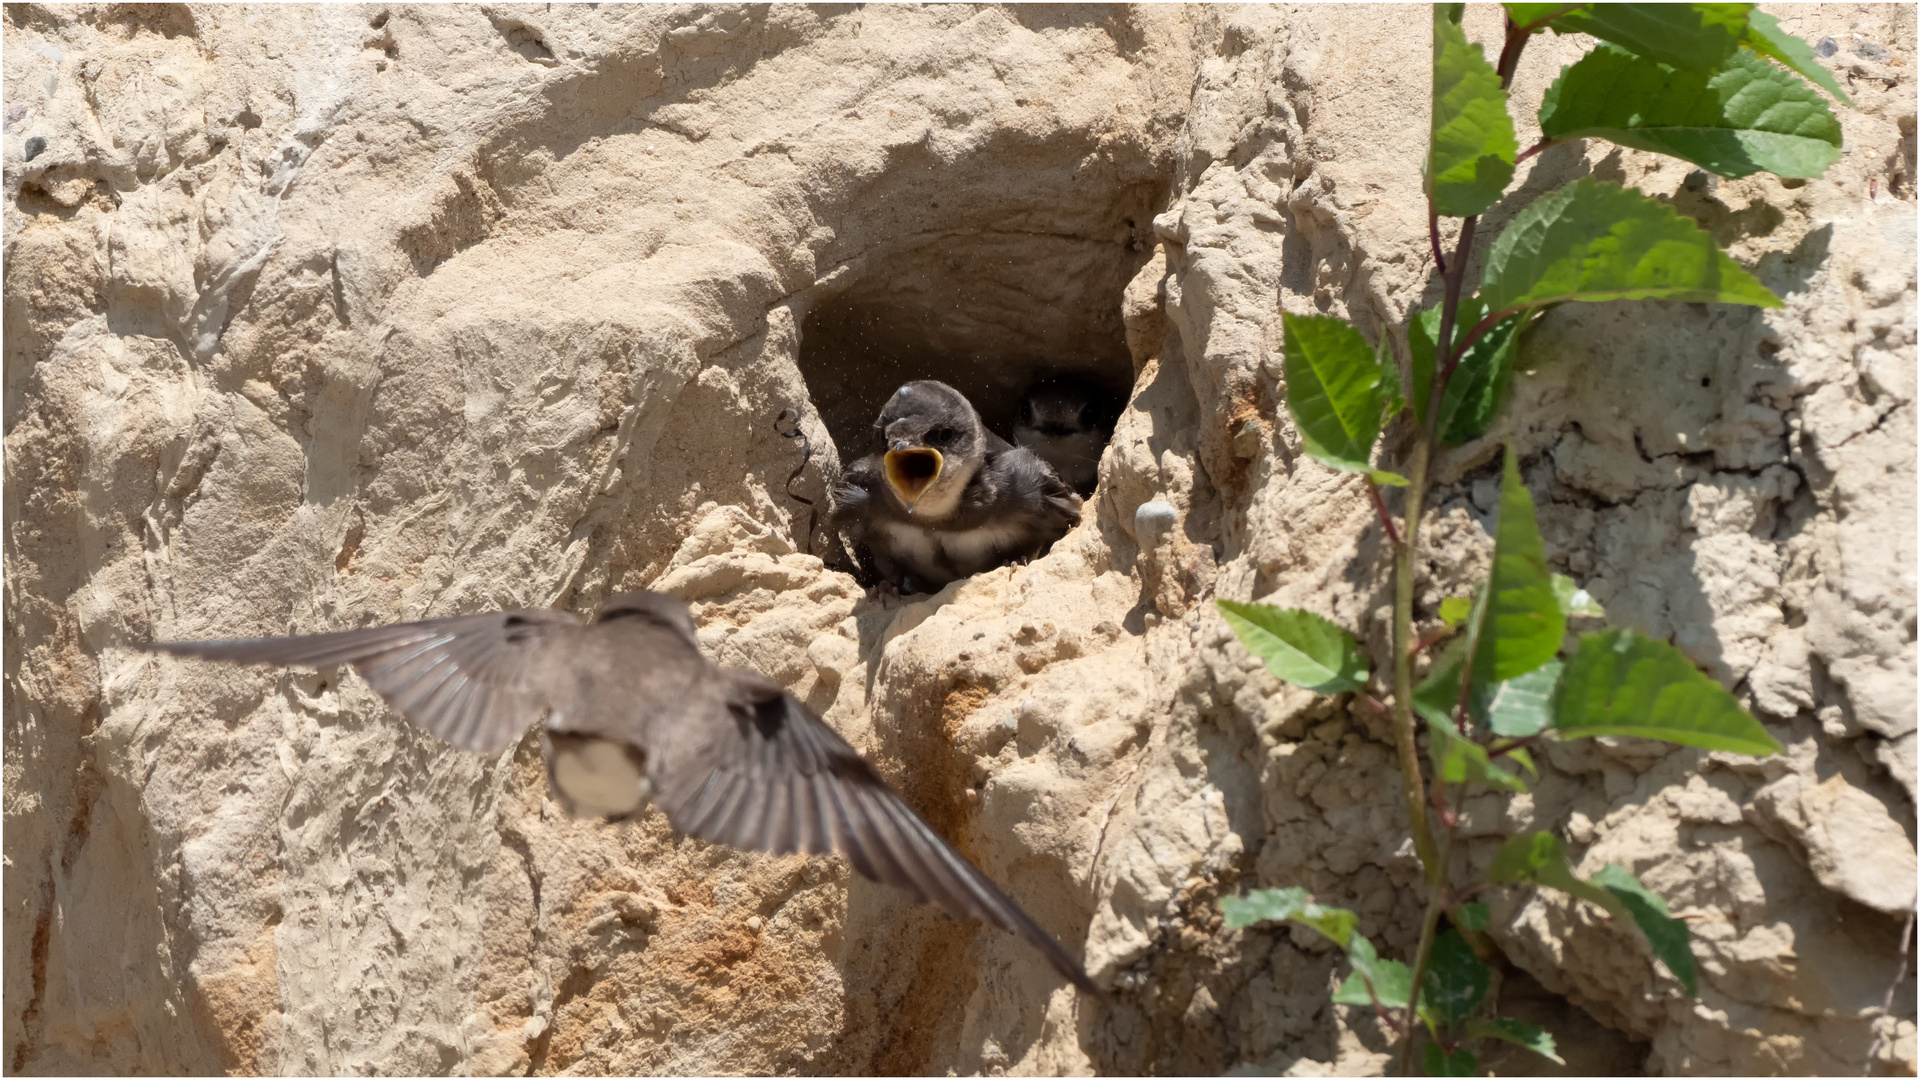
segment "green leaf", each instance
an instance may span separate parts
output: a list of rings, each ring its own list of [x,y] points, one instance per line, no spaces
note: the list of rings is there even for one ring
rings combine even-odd
[[[1416,689],[1413,700],[1414,710],[1431,722],[1451,727],[1459,699],[1459,677],[1467,641],[1463,635],[1454,639],[1436,658],[1427,676]],[[1468,702],[1470,720],[1478,724],[1481,718],[1476,707],[1482,703],[1470,692]]]
[[[1450,1026],[1464,1021],[1484,998],[1490,983],[1490,968],[1474,954],[1471,947],[1458,932],[1449,929],[1435,940],[1430,951],[1428,968],[1424,978],[1422,996],[1423,1004],[1432,1008],[1441,1026]]]
[[[1552,574],[1552,585],[1556,598],[1563,613],[1569,616],[1604,617],[1604,609],[1582,588],[1571,578],[1561,574]]]
[[[1748,13],[1754,5],[1743,3],[1599,3],[1586,5],[1554,20],[1550,27],[1557,33],[1586,33],[1640,55],[1682,69],[1710,71],[1721,67],[1747,35]]]
[[[1245,897],[1222,897],[1221,904],[1226,929],[1238,929],[1265,921],[1294,921],[1313,929],[1332,940],[1344,950],[1348,948],[1353,930],[1357,923],[1357,915],[1350,910],[1313,903],[1304,888],[1278,888],[1252,891]]]
[[[1507,1018],[1499,1018],[1488,1020],[1469,1020],[1467,1027],[1468,1037],[1493,1039],[1512,1043],[1546,1058],[1558,1064],[1565,1065],[1564,1060],[1558,1055],[1555,1040],[1551,1034],[1543,1029],[1523,1021]]]
[[[1488,880],[1495,883],[1540,885],[1550,887],[1596,904],[1615,917],[1624,917],[1628,913],[1621,901],[1610,891],[1581,879],[1573,872],[1559,840],[1551,833],[1545,831],[1511,837],[1499,851],[1488,871]]]
[[[1459,674],[1467,642],[1462,638],[1455,638],[1436,658],[1427,676],[1416,689],[1413,703],[1415,711],[1434,723],[1452,725],[1459,697]],[[1469,719],[1479,722],[1472,710],[1476,702],[1469,696]]]
[[[1552,716],[1552,693],[1565,668],[1560,660],[1551,660],[1534,670],[1510,680],[1471,687],[1467,701],[1469,721],[1497,735],[1512,739],[1533,736],[1549,726]],[[1459,674],[1466,641],[1457,638],[1439,656],[1428,675],[1417,688],[1413,700],[1415,711],[1430,721],[1451,725],[1459,697]],[[1531,768],[1531,761],[1522,751],[1510,751],[1515,760]]]
[[[1517,456],[1510,445],[1505,456],[1486,622],[1480,631],[1473,667],[1473,681],[1479,685],[1517,678],[1552,659],[1564,638],[1566,618],[1557,601],[1545,561],[1544,546],[1537,527],[1534,504],[1520,477]]]
[[[1369,458],[1383,420],[1384,407],[1397,391],[1398,376],[1382,367],[1358,330],[1337,317],[1282,315],[1287,403],[1310,456],[1331,467],[1347,471],[1370,472]]]
[[[1682,158],[1720,175],[1739,178],[1764,170],[1789,178],[1817,178],[1840,157],[1841,129],[1820,94],[1798,77],[1747,50],[1736,51],[1721,71],[1678,70],[1605,44],[1565,69],[1544,96],[1539,115],[1543,136],[1552,141],[1599,137],[1621,145]]]
[[[1445,442],[1457,445],[1481,436],[1490,427],[1509,386],[1524,318],[1515,314],[1495,323],[1467,349],[1449,380],[1441,404],[1441,420],[1436,428]],[[1441,308],[1437,305],[1423,311],[1409,322],[1408,337],[1416,418],[1424,421],[1436,367],[1436,357]],[[1488,312],[1484,300],[1474,296],[1461,302],[1453,339],[1458,342]]]
[[[1782,746],[1718,683],[1698,670],[1677,648],[1627,629],[1622,628],[1582,636],[1555,694],[1553,729],[1567,738],[1614,735],[1660,739],[1689,746],[1760,756],[1782,752]]]
[[[1399,487],[1409,486],[1410,482],[1407,478],[1401,475],[1387,470],[1369,469],[1366,474],[1378,484]]]
[[[1471,597],[1451,597],[1442,601],[1438,609],[1438,614],[1442,621],[1451,626],[1458,626],[1465,622],[1471,612],[1473,601]]]
[[[1348,949],[1348,955],[1353,971],[1335,992],[1333,1001],[1337,1004],[1383,1007],[1389,1009],[1404,1009],[1407,1005],[1412,983],[1410,969],[1400,961],[1379,958],[1369,940],[1362,935],[1354,934]]]
[[[1483,746],[1460,735],[1451,722],[1437,721],[1423,713],[1429,724],[1430,739],[1429,750],[1434,764],[1437,781],[1452,783],[1476,783],[1493,789],[1519,793],[1526,791],[1526,785],[1519,777],[1493,764]]]
[[[1407,403],[1403,396],[1399,369],[1392,352],[1390,340],[1383,334],[1375,349],[1375,364],[1380,370],[1388,393],[1384,413],[1385,419],[1390,419],[1404,409]]]
[[[1575,3],[1507,3],[1503,5],[1508,15],[1516,25],[1534,31],[1540,30],[1541,23],[1549,19],[1585,8],[1587,5]]]
[[[1553,691],[1563,672],[1564,664],[1556,658],[1520,676],[1494,684],[1483,709],[1484,724],[1494,734],[1511,738],[1525,738],[1545,730],[1551,721],[1551,700]]]
[[[1450,912],[1451,921],[1463,931],[1485,931],[1490,924],[1490,912],[1487,904],[1479,902],[1470,902],[1457,905]]]
[[[1448,16],[1445,5],[1436,5],[1433,12],[1433,47],[1430,155],[1426,164],[1427,190],[1437,214],[1463,217],[1477,215],[1499,200],[1514,172],[1517,144],[1500,77],[1477,44],[1469,43],[1456,21]]]
[[[1363,688],[1370,672],[1353,636],[1330,621],[1304,610],[1218,600],[1217,605],[1226,621],[1247,648],[1264,663],[1276,677],[1325,695]]]
[[[1671,917],[1663,899],[1645,886],[1625,868],[1609,863],[1588,880],[1607,889],[1621,901],[1647,939],[1655,954],[1684,986],[1690,996],[1698,996],[1697,978],[1694,958],[1691,952],[1689,931],[1685,922]]]
[[[1777,307],[1782,302],[1717,247],[1710,235],[1669,207],[1637,192],[1585,177],[1540,198],[1515,217],[1489,249],[1481,293],[1491,310],[1511,311],[1560,302],[1646,298]]]
[[[1539,772],[1533,761],[1529,752],[1523,748],[1515,748],[1507,751],[1504,756],[1525,768],[1531,774],[1537,777]]]
[[[1478,1058],[1471,1052],[1463,1049],[1448,1052],[1443,1050],[1438,1043],[1430,1041],[1423,1045],[1423,1070],[1428,1076],[1469,1077],[1477,1075],[1479,1066]]]
[[[1748,17],[1748,29],[1744,44],[1755,52],[1773,59],[1819,85],[1850,108],[1854,104],[1804,40],[1781,29],[1778,19],[1760,10],[1753,10]]]

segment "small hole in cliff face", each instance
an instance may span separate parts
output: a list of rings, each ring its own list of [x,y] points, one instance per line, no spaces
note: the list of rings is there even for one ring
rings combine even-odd
[[[1042,378],[1068,376],[1093,385],[1111,399],[1108,421],[1125,400],[1134,374],[1121,315],[1122,291],[1146,258],[1136,221],[1148,221],[1166,194],[1162,185],[1115,162],[1088,165],[1084,148],[1071,138],[1037,153],[1030,144],[1013,160],[997,160],[990,149],[965,161],[930,170],[899,162],[840,228],[834,252],[851,281],[812,303],[802,326],[799,367],[844,465],[880,447],[873,423],[892,392],[910,380],[936,378],[969,397],[988,428],[1011,443],[1022,398]]]

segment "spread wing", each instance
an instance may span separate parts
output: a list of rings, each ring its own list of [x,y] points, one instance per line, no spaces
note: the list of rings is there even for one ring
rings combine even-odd
[[[651,755],[650,772],[657,801],[675,828],[701,839],[774,854],[840,852],[862,876],[899,888],[917,901],[933,903],[956,918],[975,917],[1029,940],[1071,982],[1095,995],[1105,995],[1044,929],[912,811],[858,752],[799,701],[756,673],[731,668],[723,674],[732,681],[724,718],[702,724],[697,743],[682,752]]]
[[[351,664],[386,701],[409,720],[455,746],[480,753],[495,753],[514,742],[554,702],[549,680],[541,671],[585,626],[576,616],[559,611],[529,609],[415,622],[350,631],[294,637],[207,641],[156,642],[143,647],[153,651],[235,663],[289,665],[316,669]]]

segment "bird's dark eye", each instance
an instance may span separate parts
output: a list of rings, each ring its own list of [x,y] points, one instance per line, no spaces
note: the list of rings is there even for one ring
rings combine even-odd
[[[950,427],[938,427],[928,431],[925,437],[926,442],[931,445],[943,445],[952,442],[957,433]]]

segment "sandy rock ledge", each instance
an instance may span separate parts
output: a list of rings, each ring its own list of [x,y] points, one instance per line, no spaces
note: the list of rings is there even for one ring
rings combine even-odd
[[[1364,1072],[1384,1067],[1385,1038],[1371,1017],[1327,1004],[1336,957],[1307,933],[1222,930],[1216,898],[1254,885],[1301,885],[1361,913],[1364,933],[1396,953],[1412,946],[1420,911],[1387,732],[1364,709],[1281,686],[1231,640],[1210,599],[1266,599],[1328,614],[1386,658],[1388,562],[1360,487],[1304,459],[1280,403],[1279,312],[1331,311],[1383,334],[1435,295],[1419,188],[1429,41],[1405,8],[6,5],[5,15],[5,1062],[9,1072],[829,1073]],[[1579,578],[1616,620],[1675,642],[1737,693],[1789,749],[1766,761],[1600,740],[1555,750],[1533,797],[1473,805],[1461,869],[1483,867],[1505,832],[1558,827],[1584,870],[1623,862],[1692,921],[1703,986],[1691,1001],[1624,931],[1551,896],[1494,901],[1507,1011],[1552,1025],[1574,1071],[1914,1073],[1914,977],[1894,974],[1915,868],[1915,56],[1912,6],[1780,7],[1787,29],[1836,46],[1827,61],[1855,97],[1844,159],[1820,182],[1712,181],[1676,162],[1595,143],[1544,153],[1497,223],[1538,192],[1587,174],[1635,185],[1700,221],[1788,302],[1776,312],[1682,304],[1601,305],[1554,313],[1533,337],[1501,435],[1519,447],[1555,568]],[[917,807],[1113,987],[1114,1006],[1081,1001],[1018,941],[909,906],[830,859],[746,857],[673,836],[658,816],[622,827],[568,820],[547,798],[534,740],[483,762],[401,724],[357,678],[164,662],[127,648],[150,638],[307,632],[522,604],[590,610],[611,591],[644,585],[687,598],[711,656],[779,678],[872,757]],[[1034,368],[1080,371],[1130,393],[1085,522],[1047,555],[887,609],[825,563],[784,483],[799,457],[771,420],[795,406],[816,454],[797,491],[812,498],[898,381],[932,375],[960,384],[1003,427]],[[1442,461],[1422,617],[1486,568],[1496,439]],[[1517,96],[1532,102],[1579,44],[1553,37],[1529,45]],[[1497,14],[1474,7],[1468,28],[1487,41]]]

